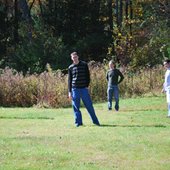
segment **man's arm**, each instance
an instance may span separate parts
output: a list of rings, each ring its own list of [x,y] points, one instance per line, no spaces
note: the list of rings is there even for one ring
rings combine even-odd
[[[88,87],[90,83],[90,73],[89,68],[87,63],[86,66],[87,79]]]
[[[120,79],[119,78],[118,84],[122,82],[124,78],[123,74],[119,71],[119,75]]]
[[[107,71],[106,76],[106,80],[109,81],[109,71]]]
[[[69,94],[68,92],[68,97],[71,98],[71,94],[72,84],[72,73],[69,67],[68,72],[68,90]]]

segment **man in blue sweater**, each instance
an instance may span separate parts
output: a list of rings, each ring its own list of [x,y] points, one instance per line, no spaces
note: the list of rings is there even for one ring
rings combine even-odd
[[[116,64],[111,60],[109,63],[109,68],[111,68],[107,71],[106,78],[108,82],[107,94],[108,98],[108,110],[112,110],[112,101],[113,95],[114,93],[115,103],[115,110],[118,111],[119,109],[119,91],[118,84],[121,83],[124,78],[123,74],[117,69],[116,68]]]
[[[69,67],[68,70],[68,85],[69,93],[68,95],[69,97],[72,101],[73,111],[74,109],[75,124],[77,127],[83,125],[82,116],[80,109],[80,100],[82,99],[83,102],[90,116],[93,123],[94,124],[99,126],[100,124],[94,110],[93,106],[92,101],[89,94],[88,88],[90,81],[90,75],[88,66],[86,62],[79,60],[79,55],[78,57],[77,52],[73,52],[72,54],[71,52],[71,58],[73,62]]]

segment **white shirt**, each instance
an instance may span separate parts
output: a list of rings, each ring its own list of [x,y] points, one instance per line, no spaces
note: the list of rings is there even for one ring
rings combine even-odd
[[[170,88],[170,69],[169,67],[166,71],[165,76],[165,80],[163,86],[164,91],[167,91],[168,87]]]

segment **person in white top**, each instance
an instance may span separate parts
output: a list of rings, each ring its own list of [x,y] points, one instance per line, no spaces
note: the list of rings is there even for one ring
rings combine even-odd
[[[170,59],[166,59],[168,60],[165,60],[163,64],[166,69],[165,76],[164,85],[163,83],[163,88],[162,92],[165,92],[166,94],[167,101],[168,105],[168,116],[166,117],[170,118]]]

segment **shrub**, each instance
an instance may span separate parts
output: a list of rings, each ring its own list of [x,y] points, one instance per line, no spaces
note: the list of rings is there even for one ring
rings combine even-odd
[[[0,70],[0,106],[18,106],[27,107],[31,106],[42,107],[67,107],[71,105],[71,103],[67,96],[68,96],[67,79],[67,75],[63,74],[61,70],[53,71],[49,68],[44,72],[40,74],[29,74],[23,75],[22,72],[18,72],[13,69],[7,68]],[[132,72],[130,68],[126,68],[124,74],[125,78],[119,87],[120,89],[120,97],[131,97],[144,95],[149,93],[155,95],[161,90],[164,79],[164,72],[161,66],[158,66],[153,68],[143,68]],[[106,101],[107,97],[107,88],[106,73],[108,66],[104,64],[98,63],[93,61],[89,63],[89,68],[91,73],[91,77],[90,90],[91,96],[94,102]]]
[[[1,98],[0,103],[1,101],[0,105],[5,106],[32,106],[36,101],[36,87],[37,87],[36,83],[36,79],[34,75],[25,76],[25,78],[22,73],[19,73],[14,70],[9,68],[5,68],[4,70],[1,70],[0,81],[0,96]]]

